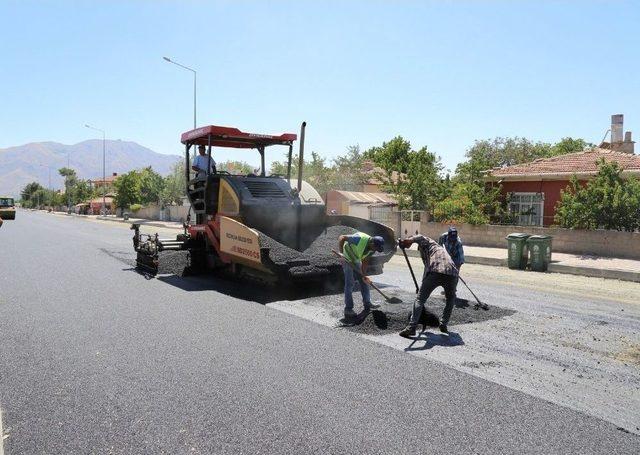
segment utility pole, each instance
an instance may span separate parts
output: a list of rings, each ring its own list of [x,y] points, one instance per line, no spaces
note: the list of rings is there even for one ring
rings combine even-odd
[[[167,57],[163,57],[164,60],[175,65],[192,72],[194,77],[193,82],[193,127],[195,130],[197,126],[196,119],[196,114],[197,92],[197,72],[191,68],[174,61]]]
[[[68,181],[68,177],[66,178],[65,179],[65,190],[67,197],[67,213],[71,213],[70,201],[70,197]],[[68,152],[67,155],[67,169],[70,170],[70,156]]]
[[[103,137],[103,145],[102,149],[103,161],[103,180],[102,184],[103,190],[103,197],[101,213],[104,217],[106,214],[106,173],[105,169],[106,165],[106,157],[105,159],[106,153],[105,151],[106,147],[105,143],[106,139],[105,131],[101,129],[93,127],[85,123],[85,127],[94,130],[101,132]]]

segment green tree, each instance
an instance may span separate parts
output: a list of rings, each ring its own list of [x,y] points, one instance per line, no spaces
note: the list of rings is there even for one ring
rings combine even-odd
[[[364,171],[364,166],[365,158],[358,145],[348,146],[345,154],[337,156],[333,161],[331,176],[331,185],[332,189],[339,190],[355,191],[368,181],[368,177]]]
[[[140,193],[139,200],[141,204],[157,203],[161,202],[163,191],[164,193],[165,181],[162,176],[157,173],[150,166],[142,169],[139,173],[139,189]]]
[[[21,192],[21,201],[24,206],[28,208],[32,208],[36,207],[38,196],[44,189],[38,182],[31,182],[24,187]]]
[[[330,164],[316,152],[311,152],[311,159],[304,162],[303,179],[312,185],[321,195],[330,190],[355,190],[366,181],[367,177],[363,170],[364,158],[358,145],[348,147],[346,153],[335,157]],[[284,160],[272,162],[269,174],[287,176],[287,156]],[[297,154],[292,157],[291,178],[297,179],[298,173],[299,158]]]
[[[217,165],[217,169],[220,171],[224,171],[234,175],[246,175],[254,173],[253,167],[249,164],[243,161],[227,160]]]
[[[387,142],[385,142],[380,146],[373,147],[366,151],[364,155],[365,159],[369,159],[389,173],[393,171],[403,173],[407,172],[411,162],[411,143],[400,136],[398,136]]]
[[[581,229],[601,229],[634,231],[640,229],[640,183],[636,178],[622,179],[622,170],[618,164],[614,162],[608,163],[602,158],[598,163],[599,171],[595,178],[582,185],[574,175],[570,184],[561,194],[561,198],[557,206],[555,220],[561,227]]]
[[[424,147],[416,151],[412,150],[411,144],[400,136],[398,136],[378,147],[373,147],[364,153],[364,157],[372,160],[382,171],[375,176],[382,181],[384,189],[396,198],[401,209],[426,210],[431,211],[436,201],[444,196],[446,192],[447,185],[441,175],[443,168],[439,157]]]
[[[497,137],[492,139],[476,141],[466,152],[466,161],[458,165],[456,169],[456,176],[466,182],[472,181],[480,184],[484,182],[485,172],[494,168],[529,162],[539,158],[552,156],[552,145],[540,142],[535,143],[527,139],[518,137],[512,138]]]
[[[326,159],[322,158],[317,152],[311,152],[311,160],[304,160],[302,178],[316,189],[321,194],[325,194],[328,190],[332,189],[331,179],[332,169],[326,165]],[[271,162],[270,175],[280,175],[286,177],[287,173],[287,160]],[[296,153],[292,158],[291,175],[292,179],[298,179],[299,157]]]
[[[84,203],[96,196],[94,191],[89,184],[87,180],[77,180],[71,189],[72,200],[72,204]]]
[[[73,196],[73,189],[77,182],[77,178],[76,171],[70,168],[64,167],[58,170],[59,174],[65,178],[64,185],[65,183],[65,196],[62,205],[70,205],[74,203]]]
[[[59,176],[60,175],[64,177],[65,177],[65,187],[73,185],[77,179],[76,171],[73,169],[65,167],[58,169]]]
[[[472,180],[477,183],[483,182],[486,171],[498,167],[509,166],[517,164],[527,163],[539,158],[546,158],[563,154],[581,151],[587,147],[594,146],[582,139],[564,138],[555,144],[540,142],[534,142],[524,138],[517,137],[511,138],[498,137],[496,138],[476,141],[466,152],[466,161],[458,165],[456,169],[456,175],[466,182]]]
[[[578,152],[582,151],[587,148],[594,147],[594,144],[587,142],[580,138],[574,139],[570,137],[565,137],[555,144],[552,147],[550,152],[552,157],[553,156],[561,155]]]
[[[117,207],[124,209],[133,204],[141,204],[141,182],[140,173],[134,170],[119,176],[114,182],[114,186],[116,191],[115,202]]]
[[[162,195],[163,204],[171,204],[182,205],[184,196],[186,195],[186,180],[184,168],[184,161],[181,160],[176,162],[172,168],[171,172],[165,179],[164,189]]]
[[[451,190],[451,194],[444,198],[436,202],[433,212],[435,221],[450,223],[486,224],[490,222],[490,216],[496,214],[500,209],[499,195],[500,191],[499,187],[491,188],[476,184],[475,182],[458,182]]]
[[[406,179],[402,174],[400,177],[401,182],[400,189],[406,203],[400,204],[401,208],[407,208],[421,210],[425,210],[432,212],[435,202],[445,196],[446,188],[441,176],[444,166],[440,163],[440,158],[424,147],[410,154],[410,160],[406,175]]]

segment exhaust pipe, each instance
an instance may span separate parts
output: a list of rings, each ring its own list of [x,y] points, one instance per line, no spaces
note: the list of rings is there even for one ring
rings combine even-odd
[[[302,184],[303,169],[304,163],[304,147],[305,137],[306,121],[303,121],[301,127],[300,139],[299,148],[299,159],[298,174],[298,178],[297,187],[298,193],[300,193]]]
[[[301,125],[300,142],[299,155],[298,178],[297,185],[298,199],[297,214],[296,237],[296,248],[299,252],[301,249],[301,198],[300,194],[301,192],[303,172],[304,160],[304,147],[305,135],[306,123],[304,120]]]

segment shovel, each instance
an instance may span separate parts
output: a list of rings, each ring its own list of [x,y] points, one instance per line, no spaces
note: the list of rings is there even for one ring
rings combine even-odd
[[[385,294],[374,284],[371,282],[368,284],[379,293],[383,296],[387,303],[395,304],[402,303],[402,300],[396,297],[390,297]],[[343,259],[360,278],[363,278],[362,273],[356,269],[354,265],[344,257],[344,255],[332,249],[333,254]]]
[[[405,248],[401,247],[400,247],[403,253],[412,277],[416,288],[416,293],[420,292],[419,291],[419,286],[416,279],[415,275],[408,257]]]

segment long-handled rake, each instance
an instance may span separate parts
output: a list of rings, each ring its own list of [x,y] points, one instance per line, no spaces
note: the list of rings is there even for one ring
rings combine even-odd
[[[476,305],[474,306],[476,310],[477,309],[480,308],[484,310],[489,310],[489,306],[485,303],[482,303],[476,295],[470,288],[461,276],[458,276],[459,280],[466,286],[469,291],[477,301]]]

